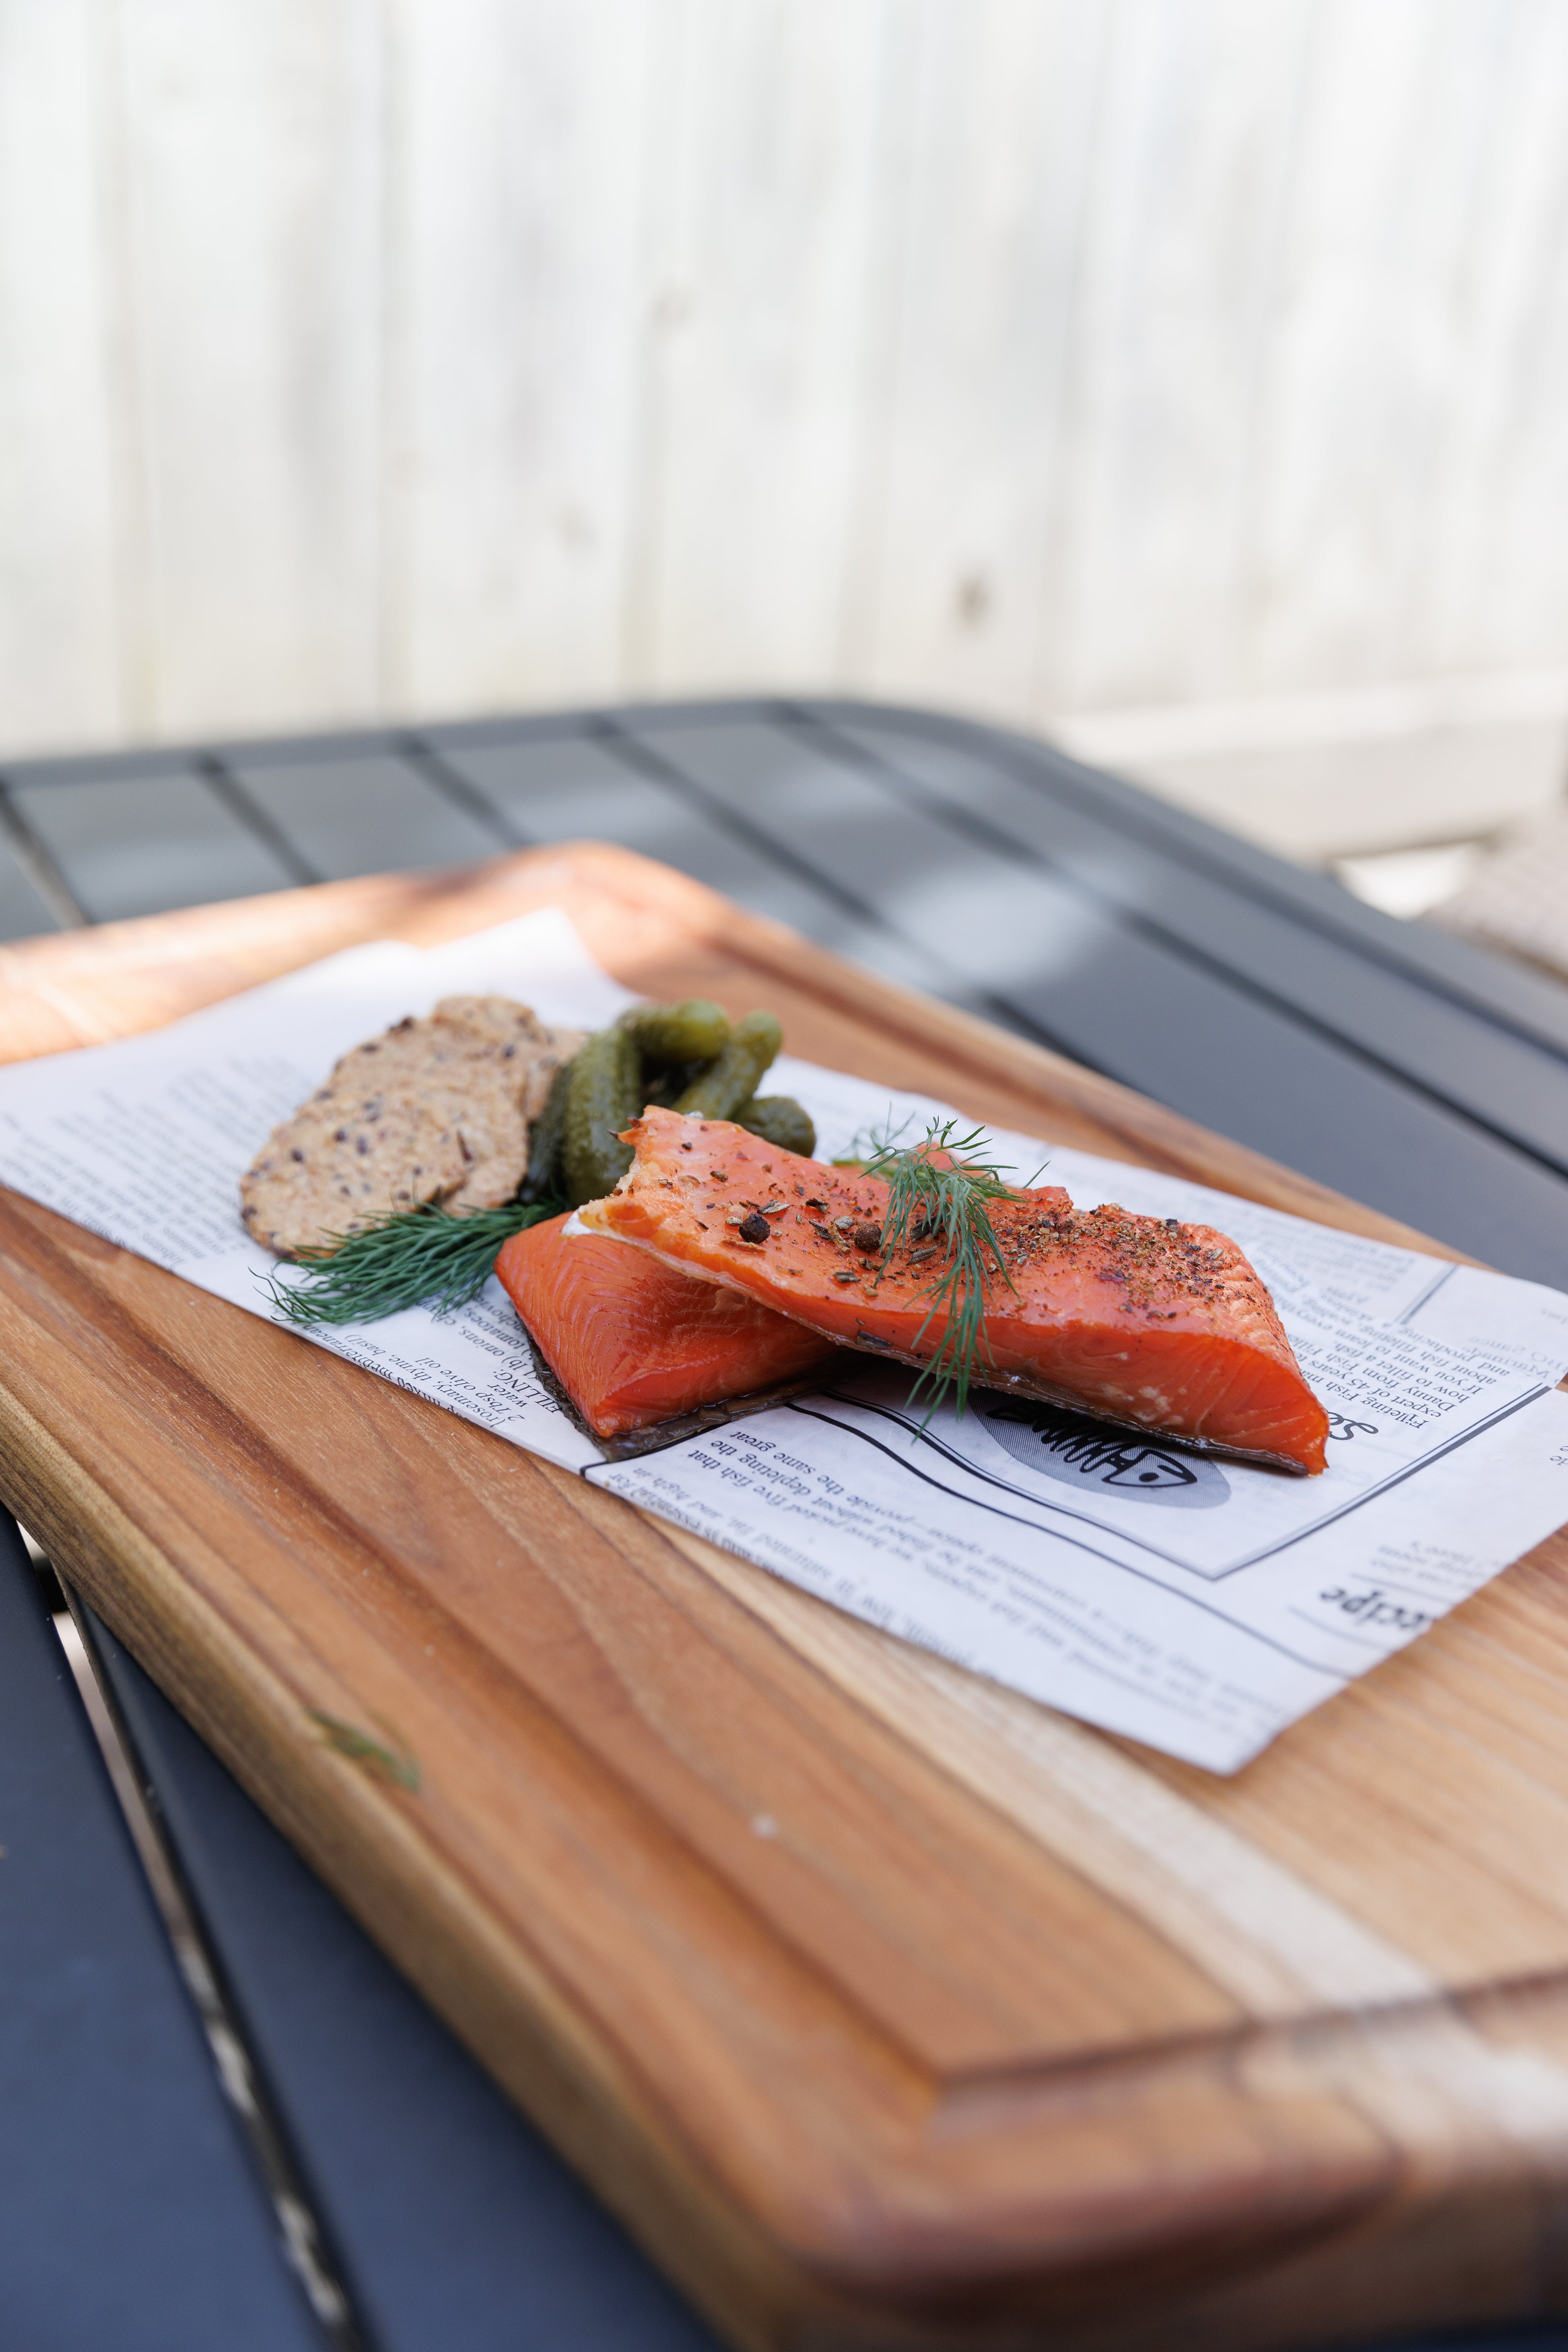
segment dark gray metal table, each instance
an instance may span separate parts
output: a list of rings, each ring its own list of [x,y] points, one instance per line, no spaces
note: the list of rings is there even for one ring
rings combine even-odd
[[[1026,739],[951,719],[857,703],[753,701],[656,708],[16,765],[0,780],[0,939],[388,868],[460,863],[512,846],[600,836],[647,852],[889,975],[967,1005],[1510,1271],[1568,1286],[1568,989],[1443,936],[1378,915],[1338,888]],[[0,2345],[21,2351],[288,2352],[325,2340],[389,2352],[693,2351],[712,2338],[370,1946],[105,1631],[86,1621],[99,1671],[151,1811],[160,1912],[49,1617],[60,1601],[5,1527],[0,1609]],[[1556,2328],[1507,2340],[1568,2345]]]

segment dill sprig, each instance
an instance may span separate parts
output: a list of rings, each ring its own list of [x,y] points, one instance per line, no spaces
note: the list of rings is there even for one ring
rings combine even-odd
[[[375,1320],[421,1304],[442,1315],[468,1304],[483,1286],[503,1242],[540,1221],[562,1213],[563,1203],[548,1200],[525,1205],[518,1202],[457,1216],[435,1202],[391,1213],[339,1239],[325,1238],[320,1245],[295,1251],[288,1262],[306,1268],[306,1279],[291,1284],[272,1276],[267,1285],[275,1311],[297,1326],[336,1325]]]
[[[933,1321],[945,1320],[943,1340],[921,1374],[913,1393],[929,1392],[931,1413],[952,1388],[959,1414],[963,1412],[977,1363],[985,1363],[984,1319],[987,1290],[996,1278],[1016,1292],[990,1219],[989,1204],[1013,1196],[1014,1191],[993,1161],[975,1156],[990,1140],[983,1127],[957,1135],[958,1119],[931,1119],[926,1136],[912,1146],[898,1148],[897,1134],[878,1142],[864,1163],[864,1172],[889,1183],[889,1199],[882,1223],[883,1263],[892,1250],[930,1241],[945,1249],[945,1259],[923,1294],[932,1303],[915,1341],[916,1352]]]

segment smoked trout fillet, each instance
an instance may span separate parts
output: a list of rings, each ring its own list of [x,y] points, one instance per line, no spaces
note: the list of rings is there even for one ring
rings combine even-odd
[[[1130,1429],[1166,1433],[1194,1445],[1309,1475],[1322,1471],[1329,1418],[1302,1377],[1266,1286],[1235,1243],[1212,1228],[1129,1214],[1114,1205],[1077,1212],[1063,1189],[1022,1190],[988,1206],[1008,1280],[992,1271],[973,1378],[980,1384],[1078,1406]],[[942,1349],[946,1324],[932,1316],[931,1285],[945,1265],[945,1248],[918,1227],[897,1251],[883,1248],[886,1182],[787,1152],[734,1125],[650,1108],[623,1133],[637,1156],[614,1193],[579,1211],[589,1230],[635,1244],[669,1267],[739,1293],[841,1345],[921,1366]]]
[[[799,1378],[831,1361],[837,1350],[822,1334],[760,1306],[739,1290],[722,1287],[586,1232],[567,1232],[575,1220],[562,1215],[515,1235],[501,1247],[494,1269],[548,1364],[596,1435],[621,1436],[679,1414]]]

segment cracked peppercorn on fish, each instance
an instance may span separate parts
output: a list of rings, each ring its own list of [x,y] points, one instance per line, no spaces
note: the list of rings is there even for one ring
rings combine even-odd
[[[621,1436],[679,1414],[800,1378],[831,1360],[836,1350],[822,1335],[754,1303],[741,1293],[667,1267],[647,1255],[584,1232],[568,1233],[573,1218],[562,1215],[512,1236],[499,1253],[494,1270],[546,1360],[594,1433],[603,1437]]]
[[[978,1383],[1081,1407],[1128,1428],[1165,1433],[1194,1445],[1310,1475],[1323,1470],[1328,1416],[1303,1380],[1266,1286],[1233,1240],[1208,1227],[1131,1215],[1112,1205],[1078,1212],[1059,1187],[1019,1191],[988,1205],[1008,1279],[992,1274],[973,1377]],[[784,1151],[733,1125],[650,1108],[623,1133],[637,1157],[614,1193],[579,1212],[588,1230],[637,1245],[666,1266],[736,1292],[840,1345],[923,1366],[942,1348],[946,1323],[930,1297],[946,1246],[917,1226],[900,1248],[883,1248],[886,1182]]]

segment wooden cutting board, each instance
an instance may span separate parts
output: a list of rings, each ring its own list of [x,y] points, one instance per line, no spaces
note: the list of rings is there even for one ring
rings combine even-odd
[[[1568,2292],[1568,1548],[1560,1537],[1226,1781],[1104,1737],[913,1650],[29,1204],[0,1192],[0,1430],[4,1497],[367,1927],[723,2332],[748,2347],[1268,2347],[1563,2308]],[[389,935],[429,945],[547,903],[566,906],[602,963],[636,990],[776,1009],[794,1051],[1034,1134],[1165,1168],[1352,1229],[1407,1241],[1405,1231],[1058,1058],[882,983],[630,854],[593,846],[521,856],[465,875],[366,880],[47,940],[0,951],[0,1033],[12,1057],[135,1032],[352,942]],[[417,1761],[415,1790],[326,1743],[325,1715]]]

